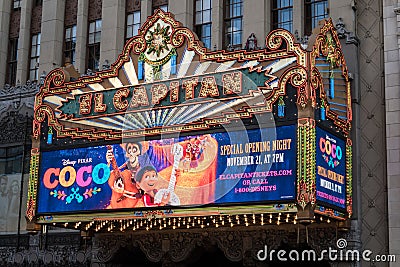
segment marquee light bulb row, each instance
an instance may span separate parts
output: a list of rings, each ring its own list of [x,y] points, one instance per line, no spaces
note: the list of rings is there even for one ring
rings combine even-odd
[[[297,224],[297,215],[292,213],[287,213],[285,214],[280,213],[276,214],[255,214],[233,215],[205,216],[157,218],[145,219],[113,220],[108,220],[97,223],[92,221],[85,226],[85,231],[93,230],[96,232],[105,232],[120,231],[122,232],[132,230],[132,231],[143,230],[148,231],[152,229],[158,230],[169,229],[176,229],[205,228],[214,227],[216,228],[223,227],[246,226],[275,224],[277,225],[290,223]]]
[[[78,229],[87,232],[91,231],[96,233],[113,232],[141,231],[158,230],[193,229],[200,229],[213,227],[217,228],[221,227],[248,226],[256,226],[290,224],[296,225],[298,222],[297,214],[293,213],[272,213],[268,214],[253,214],[231,215],[202,216],[186,217],[141,218],[139,219],[117,219],[97,221],[96,220],[85,223],[84,222],[66,223],[60,224],[60,226]],[[330,218],[325,216],[314,217],[316,222],[325,223],[331,223]],[[53,223],[54,227],[59,224]]]

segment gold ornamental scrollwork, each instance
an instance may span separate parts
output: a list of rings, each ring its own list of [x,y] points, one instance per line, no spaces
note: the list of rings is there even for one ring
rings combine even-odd
[[[206,48],[202,47],[200,44],[200,42],[191,31],[185,28],[181,28],[174,30],[171,35],[171,44],[175,47],[179,47],[183,45],[185,40],[185,38],[188,42],[188,50],[193,50],[197,51],[200,55],[204,56],[206,52]]]
[[[127,51],[132,51],[133,53],[138,55],[146,50],[146,42],[144,38],[140,36],[136,36],[136,37],[131,38],[126,45],[125,49],[129,50]]]
[[[266,44],[268,49],[272,50],[276,50],[280,48],[284,42],[286,43],[287,51],[292,51],[294,50],[295,42],[294,38],[290,32],[283,30],[275,30],[268,35],[266,39]]]
[[[69,75],[59,68],[52,70],[47,76],[42,87],[40,92],[41,97],[37,98],[36,102],[37,101],[41,101],[44,94],[50,92],[51,88],[54,87],[59,87],[63,85],[68,78],[69,80]]]
[[[307,71],[304,67],[300,66],[296,66],[287,70],[281,77],[278,87],[278,93],[276,92],[272,97],[273,101],[271,104],[281,95],[286,95],[286,85],[288,82],[297,88],[298,96],[297,102],[303,109],[306,105],[308,100],[307,87],[307,82],[308,76]]]

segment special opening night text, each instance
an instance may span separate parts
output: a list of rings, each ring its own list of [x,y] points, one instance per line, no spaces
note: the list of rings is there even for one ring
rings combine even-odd
[[[224,145],[220,147],[220,155],[223,156],[236,155],[243,154],[256,153],[260,153],[272,151],[282,151],[291,149],[291,143],[292,139],[282,139],[278,140],[268,141],[253,142],[242,144],[234,144]],[[232,166],[241,166],[246,165],[261,164],[278,163],[284,162],[284,153],[269,153],[271,154],[253,155],[249,155],[234,157],[227,157],[227,167]]]

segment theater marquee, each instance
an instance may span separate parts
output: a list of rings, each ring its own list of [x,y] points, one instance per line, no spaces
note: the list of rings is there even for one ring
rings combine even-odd
[[[35,114],[27,218],[34,223],[72,225],[83,230],[104,230],[105,221],[114,221],[107,227],[112,230],[117,221],[122,232],[134,220],[153,217],[178,218],[187,224],[196,216],[202,216],[197,222],[203,226],[205,222],[217,224],[212,216],[219,215],[219,222],[225,222],[224,216],[252,214],[254,222],[263,222],[266,213],[270,222],[285,213],[286,222],[296,222],[298,211],[310,210],[323,216],[343,220],[351,216],[352,194],[350,123],[351,123],[350,88],[347,71],[340,44],[331,21],[327,21],[313,36],[306,51],[286,30],[276,30],[267,35],[265,48],[251,51],[210,51],[203,47],[197,36],[174,19],[171,14],[158,11],[141,27],[138,35],[128,41],[118,59],[109,69],[98,72],[92,76],[74,77],[68,68],[56,69],[49,73],[35,100]]]

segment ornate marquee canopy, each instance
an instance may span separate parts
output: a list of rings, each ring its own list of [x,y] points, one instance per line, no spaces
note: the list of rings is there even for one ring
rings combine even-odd
[[[63,67],[50,72],[36,97],[33,127],[33,142],[27,216],[32,222],[78,228],[87,231],[96,231],[158,228],[201,227],[240,223],[268,224],[273,222],[292,223],[315,219],[314,212],[325,218],[344,220],[352,215],[352,161],[350,133],[352,116],[349,76],[340,43],[331,20],[324,21],[314,32],[306,49],[296,42],[292,34],[282,29],[272,31],[265,39],[265,48],[257,50],[211,51],[205,48],[193,32],[176,21],[171,14],[159,10],[142,25],[138,35],[129,40],[115,63],[109,69],[97,72],[93,75],[75,78]],[[104,177],[114,171],[105,166],[105,152],[113,144],[114,153],[125,152],[129,142],[139,142],[166,184],[174,178],[173,171],[177,167],[183,170],[180,178],[191,179],[190,174],[198,171],[203,179],[199,184],[186,186],[178,177],[176,193],[181,195],[181,206],[153,207],[137,206],[123,207],[105,202],[103,206],[81,206],[102,194],[113,193],[116,187]],[[251,197],[248,189],[234,185],[227,195],[247,191],[243,200],[225,196],[205,201],[208,195],[217,195],[221,188],[221,180],[226,180],[234,174],[241,179],[250,175],[277,176],[261,180],[270,185],[254,187],[258,190],[274,191],[277,196],[268,194]],[[186,150],[189,167],[185,167],[185,155],[171,162],[170,152],[159,152],[173,147],[173,143],[178,144]],[[77,165],[99,160],[97,165],[82,165],[82,171],[66,161],[87,150],[96,155],[102,151],[98,156],[76,156]],[[260,166],[251,171],[243,168],[241,177],[237,171],[240,165],[247,166],[258,162]],[[191,158],[194,144],[208,153]],[[237,135],[239,140],[244,132],[248,142],[234,143],[232,137]],[[49,157],[60,162],[60,166],[52,166]],[[193,194],[202,194],[201,198],[187,200]],[[247,150],[247,156],[233,157],[242,153],[241,149]],[[48,201],[55,201],[53,206],[46,206]],[[200,183],[203,189],[196,191]],[[212,182],[203,182],[212,177]],[[66,205],[58,211],[59,205]]]

